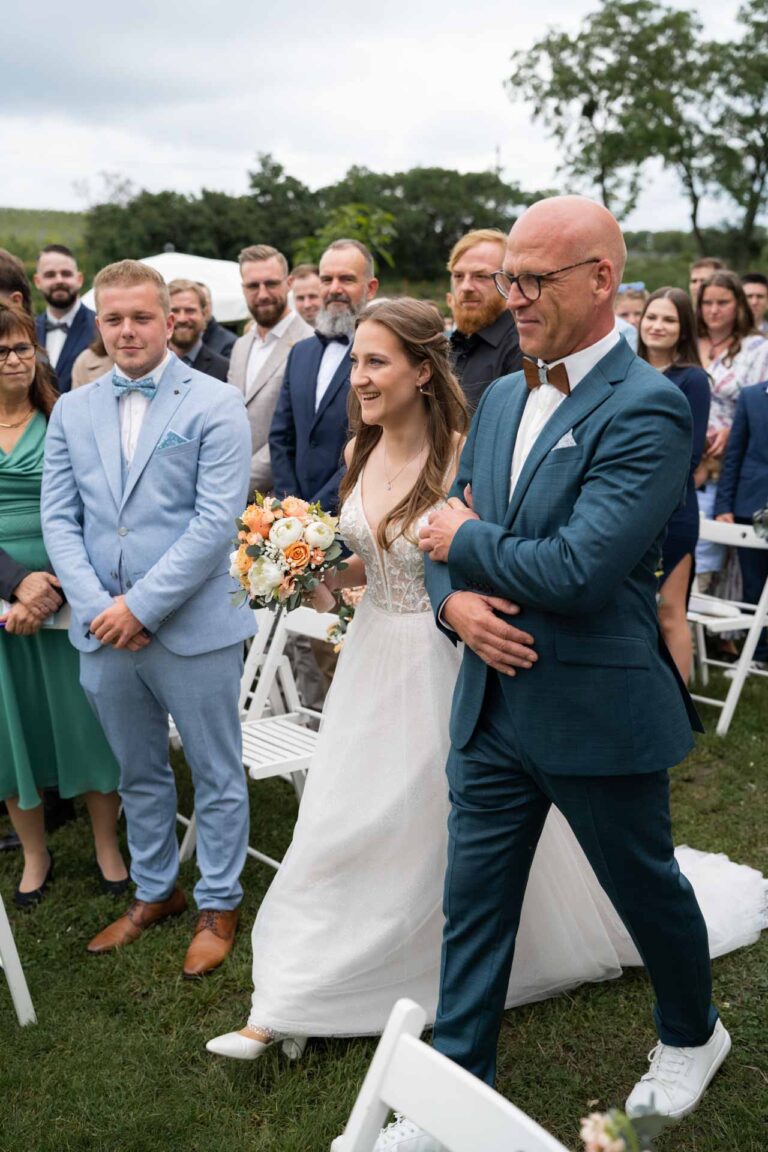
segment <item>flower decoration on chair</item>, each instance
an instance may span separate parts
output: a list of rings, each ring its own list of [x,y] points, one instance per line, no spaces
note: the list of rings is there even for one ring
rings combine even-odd
[[[337,533],[338,519],[324,511],[319,503],[310,504],[294,496],[287,496],[282,501],[257,493],[236,523],[238,533],[235,542],[236,550],[230,555],[230,574],[241,586],[235,597],[238,603],[248,602],[251,608],[280,607],[290,611],[300,606],[304,597],[318,585],[326,571],[345,568],[341,543]]]
[[[584,1152],[653,1152],[652,1140],[662,1132],[671,1122],[668,1117],[649,1112],[636,1115],[631,1118],[617,1108],[605,1113],[594,1112],[582,1118],[580,1135],[584,1145]]]

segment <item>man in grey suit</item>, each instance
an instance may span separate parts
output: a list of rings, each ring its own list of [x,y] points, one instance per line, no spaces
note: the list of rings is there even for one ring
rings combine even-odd
[[[118,761],[136,897],[126,913],[92,939],[87,951],[100,954],[133,943],[149,925],[184,911],[187,899],[177,886],[176,789],[168,758],[168,714],[174,716],[194,782],[200,878],[193,891],[200,915],[184,964],[184,977],[197,977],[220,965],[232,948],[242,890],[239,880],[247,850],[248,798],[242,762],[238,701],[244,639],[255,632],[253,614],[232,605],[229,560],[233,521],[245,505],[251,439],[241,397],[228,385],[187,366],[165,347],[173,326],[167,287],[157,272],[140,262],[126,260],[103,269],[95,280],[98,325],[115,370],[61,398],[54,409],[47,438],[42,500],[44,540],[71,607],[70,640],[80,652],[80,679]]]
[[[267,244],[246,247],[239,255],[242,285],[247,305],[255,322],[251,330],[237,341],[232,351],[228,380],[243,393],[252,434],[252,451],[250,480],[251,490],[271,491],[273,481],[268,438],[273,415],[281,389],[287,358],[294,344],[313,335],[313,329],[288,306],[289,276],[288,264],[282,253]]]

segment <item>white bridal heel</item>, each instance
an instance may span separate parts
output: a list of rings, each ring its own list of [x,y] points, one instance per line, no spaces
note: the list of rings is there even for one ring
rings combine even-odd
[[[244,1036],[239,1032],[230,1032],[211,1039],[206,1044],[206,1049],[210,1052],[228,1058],[242,1060],[255,1060],[276,1043],[280,1043],[283,1052],[287,1058],[293,1061],[301,1058],[306,1047],[308,1037],[291,1036],[266,1030],[270,1038],[264,1042]]]

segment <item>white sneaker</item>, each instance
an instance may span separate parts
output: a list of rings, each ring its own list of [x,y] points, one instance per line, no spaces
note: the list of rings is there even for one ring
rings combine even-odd
[[[437,1152],[445,1152],[444,1147],[431,1136],[403,1116],[396,1113],[394,1121],[388,1125],[381,1131],[374,1147],[374,1152]]]
[[[694,1047],[675,1047],[659,1042],[649,1054],[650,1069],[634,1087],[626,1103],[626,1114],[631,1117],[650,1112],[676,1119],[685,1116],[696,1108],[709,1084],[730,1050],[732,1044],[729,1034],[718,1018],[711,1037],[705,1045]]]

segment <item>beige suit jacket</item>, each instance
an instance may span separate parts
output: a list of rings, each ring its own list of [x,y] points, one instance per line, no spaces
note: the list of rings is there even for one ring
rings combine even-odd
[[[247,365],[255,337],[255,331],[251,330],[236,341],[232,350],[228,380],[243,393],[252,434],[251,491],[258,490],[265,494],[272,489],[273,483],[268,438],[272,420],[282,384],[287,358],[294,344],[313,335],[314,330],[296,313],[285,331],[273,342],[268,355],[250,388],[246,387]]]

